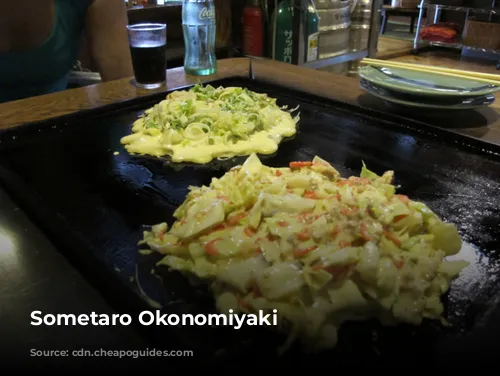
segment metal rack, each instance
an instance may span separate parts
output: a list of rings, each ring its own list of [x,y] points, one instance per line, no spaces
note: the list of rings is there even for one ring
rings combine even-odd
[[[428,9],[427,16],[430,14],[429,10],[434,10],[434,15],[433,22],[435,23],[439,22],[442,10],[456,11],[465,13],[465,19],[466,21],[471,13],[488,14],[490,21],[493,14],[500,14],[500,9],[495,8],[496,0],[492,0],[492,4],[491,8],[476,8],[472,7],[456,6],[437,4],[427,4],[426,0],[422,0],[418,8],[420,9],[413,46],[414,52],[418,52],[420,49],[434,46],[451,48],[460,50],[466,47],[469,50],[478,53],[496,55],[500,56],[500,51],[477,48],[469,46],[464,46],[461,42],[451,43],[447,43],[431,41],[422,41],[420,38],[420,34],[421,26],[424,10]],[[464,36],[462,32],[462,40]]]
[[[377,52],[377,46],[380,23],[380,10],[384,0],[372,0],[370,26],[368,40],[368,45],[366,49],[360,51],[348,52],[331,57],[307,62],[305,60],[305,51],[306,39],[304,29],[308,4],[308,0],[296,0],[296,6],[298,6],[300,10],[298,49],[298,60],[297,65],[313,69],[318,69],[338,64],[361,59],[367,57],[375,57]]]

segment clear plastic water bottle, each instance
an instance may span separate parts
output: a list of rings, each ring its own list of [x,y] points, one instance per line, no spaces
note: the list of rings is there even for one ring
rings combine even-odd
[[[216,59],[215,50],[216,30],[215,7],[213,0],[183,0],[182,17],[185,46],[185,52],[184,69],[187,74],[196,75],[210,75],[216,73]]]

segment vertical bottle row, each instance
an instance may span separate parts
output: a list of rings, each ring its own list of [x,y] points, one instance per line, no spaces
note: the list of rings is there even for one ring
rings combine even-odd
[[[298,36],[294,34],[297,29],[294,24],[300,14],[294,6],[293,0],[247,0],[242,17],[242,54],[248,56],[265,57],[288,63],[294,63],[294,57],[298,57],[297,44]],[[304,56],[299,60],[310,61],[317,60],[318,56],[319,19],[313,0],[308,3],[303,30],[305,43]]]

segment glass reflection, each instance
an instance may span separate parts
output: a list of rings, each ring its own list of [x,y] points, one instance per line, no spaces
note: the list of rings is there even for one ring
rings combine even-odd
[[[0,228],[0,264],[5,268],[10,268],[18,264],[18,256],[16,250],[16,245],[14,240],[11,234]]]

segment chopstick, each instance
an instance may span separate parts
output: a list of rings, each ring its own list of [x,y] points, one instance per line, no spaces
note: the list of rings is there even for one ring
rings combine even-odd
[[[444,76],[473,80],[479,82],[500,86],[500,75],[477,72],[469,71],[447,68],[416,64],[406,63],[375,59],[367,58],[363,58],[360,63],[367,65],[381,67],[388,67],[405,69],[417,72],[432,73],[437,73]]]

